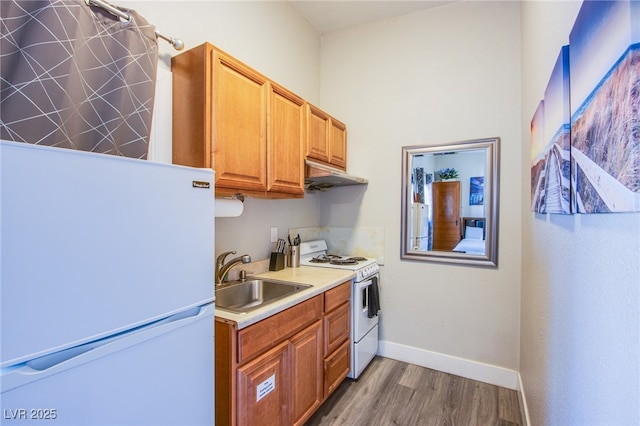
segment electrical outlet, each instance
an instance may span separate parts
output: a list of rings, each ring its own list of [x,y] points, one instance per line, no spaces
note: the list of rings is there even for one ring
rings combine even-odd
[[[278,238],[278,231],[277,227],[273,227],[272,225],[271,230],[271,242],[273,243],[277,242]]]

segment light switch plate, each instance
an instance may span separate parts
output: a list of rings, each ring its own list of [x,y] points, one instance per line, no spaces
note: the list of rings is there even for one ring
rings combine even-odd
[[[278,231],[277,227],[273,227],[272,225],[271,230],[271,235],[270,239],[271,243],[273,243],[277,242],[278,238]]]

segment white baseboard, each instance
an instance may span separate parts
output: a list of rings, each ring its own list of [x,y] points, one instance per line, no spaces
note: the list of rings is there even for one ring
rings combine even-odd
[[[491,384],[514,390],[520,391],[520,382],[518,372],[513,370],[430,351],[386,341],[379,341],[378,355],[397,360],[414,364],[455,375]]]

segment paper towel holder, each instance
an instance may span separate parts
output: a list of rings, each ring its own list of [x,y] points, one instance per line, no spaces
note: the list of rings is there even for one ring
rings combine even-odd
[[[220,197],[215,199],[216,206],[215,209],[215,217],[237,217],[241,215],[243,211],[244,207],[244,202],[236,197],[232,196],[228,196],[226,197]]]
[[[243,203],[244,203],[245,200],[245,196],[241,193],[236,193],[231,197],[237,199]]]

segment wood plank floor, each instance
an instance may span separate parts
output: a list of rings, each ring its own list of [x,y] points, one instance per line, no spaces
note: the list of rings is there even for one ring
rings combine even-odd
[[[407,426],[412,425],[490,425],[509,426],[521,424],[519,404],[516,391],[452,375],[422,367],[386,358],[376,357],[363,373],[357,381],[346,379],[306,424],[307,426],[322,425],[374,426],[399,425]]]

